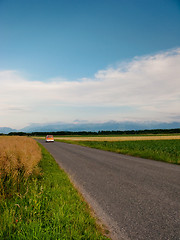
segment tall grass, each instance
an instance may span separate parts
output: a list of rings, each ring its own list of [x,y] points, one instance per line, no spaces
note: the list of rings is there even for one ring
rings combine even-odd
[[[32,173],[39,172],[38,164],[41,158],[41,150],[37,144],[36,140],[26,137],[22,137],[6,136],[4,137],[0,137],[0,198],[4,198],[11,197],[15,193],[22,191],[24,187],[25,182],[27,181],[28,177],[32,175]]]
[[[13,240],[59,240],[67,239],[76,240],[82,239],[97,240],[102,240],[109,239],[102,234],[100,229],[96,224],[95,219],[91,217],[88,206],[73,186],[65,172],[61,169],[50,154],[41,145],[42,153],[41,158],[41,151],[35,141],[29,138],[18,137],[16,138],[10,138],[0,139],[0,144],[3,143],[1,149],[1,184],[4,190],[1,191],[0,208],[0,239]],[[38,174],[36,164],[38,164],[41,174]],[[13,186],[13,192],[10,191]]]

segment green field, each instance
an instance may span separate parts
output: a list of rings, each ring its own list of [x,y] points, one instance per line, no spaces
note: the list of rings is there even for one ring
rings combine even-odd
[[[108,239],[103,235],[100,227],[96,225],[95,219],[91,217],[90,210],[88,206],[74,187],[67,176],[64,171],[60,169],[58,165],[49,153],[41,146],[43,157],[39,164],[39,168],[41,169],[41,174],[33,174],[21,184],[21,189],[17,189],[12,196],[2,194],[0,197],[0,239],[15,239],[22,240],[33,239],[40,240],[61,239],[59,240],[68,239],[91,239],[93,240]],[[8,188],[9,180],[4,179],[0,184],[4,184],[4,189]]]
[[[176,164],[180,164],[180,140],[145,140],[141,141],[100,141],[102,142],[94,141],[65,141],[67,142],[81,145],[104,150],[120,153],[145,158],[162,161]]]

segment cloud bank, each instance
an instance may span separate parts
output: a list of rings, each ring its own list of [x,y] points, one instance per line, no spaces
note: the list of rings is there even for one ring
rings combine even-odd
[[[10,70],[6,71],[0,71],[0,111],[1,125],[16,127],[18,124],[13,123],[13,120],[20,125],[25,125],[30,122],[53,121],[67,120],[71,121],[75,118],[100,121],[109,120],[137,120],[173,121],[173,119],[180,120],[180,48],[164,52],[149,56],[137,57],[128,62],[120,63],[117,67],[113,67],[98,71],[95,75],[93,79],[84,78],[76,81],[67,81],[60,78],[53,79],[45,82],[28,80],[21,76],[19,72]],[[99,107],[105,110],[101,114],[96,111]],[[80,110],[73,113],[72,108]],[[51,118],[47,117],[51,112]],[[88,114],[83,116],[83,112]]]

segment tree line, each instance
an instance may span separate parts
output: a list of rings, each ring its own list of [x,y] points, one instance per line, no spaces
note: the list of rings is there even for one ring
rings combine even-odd
[[[0,134],[0,135],[19,136],[43,136],[47,135],[62,136],[71,135],[69,136],[80,135],[80,136],[87,135],[97,136],[110,135],[129,135],[154,134],[173,134],[180,133],[180,128],[175,128],[177,129],[160,129],[142,130],[127,130],[123,131],[119,130],[115,131],[103,131],[105,130],[95,132],[89,131],[68,131],[44,132],[34,132],[30,133],[22,132],[11,132],[8,134]]]

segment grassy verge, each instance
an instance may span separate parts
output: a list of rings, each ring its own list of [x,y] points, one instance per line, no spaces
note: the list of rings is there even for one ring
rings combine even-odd
[[[67,141],[65,142],[77,144],[90,147],[109,151],[125,154],[145,158],[162,161],[170,163],[179,164],[180,164],[180,140],[152,140],[144,141],[133,141],[115,142],[105,141],[101,142],[95,141]]]
[[[87,204],[83,201],[78,193],[74,188],[63,170],[61,170],[50,154],[42,146],[42,159],[39,164],[39,168],[41,169],[41,174],[32,174],[23,184],[23,188],[15,193],[10,197],[2,197],[0,203],[0,239],[16,239],[20,240],[27,239],[79,239],[90,239],[94,240],[98,239],[108,239],[101,234],[100,229],[96,226],[95,219],[91,217]]]

